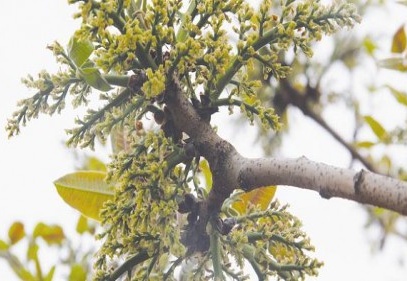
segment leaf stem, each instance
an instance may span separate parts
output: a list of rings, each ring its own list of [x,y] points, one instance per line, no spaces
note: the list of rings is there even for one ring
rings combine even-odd
[[[214,272],[214,280],[218,281],[219,280],[224,280],[223,272],[222,267],[221,252],[221,248],[218,234],[219,235],[218,231],[216,231],[214,227],[215,227],[216,222],[211,222],[212,230],[210,234],[209,233],[210,241],[210,249],[212,260]]]
[[[133,267],[151,258],[146,250],[145,250],[132,257],[127,260],[106,278],[103,280],[108,281],[114,281],[120,278],[120,276],[124,274],[126,272],[131,271]]]
[[[103,77],[109,84],[122,87],[128,87],[130,77],[125,75],[121,75],[105,74],[107,75],[103,75]]]
[[[243,248],[243,255],[245,258],[250,264],[255,272],[257,276],[259,281],[263,281],[264,279],[264,275],[262,270],[257,262],[253,256],[254,254],[254,248],[253,246],[245,245]]]

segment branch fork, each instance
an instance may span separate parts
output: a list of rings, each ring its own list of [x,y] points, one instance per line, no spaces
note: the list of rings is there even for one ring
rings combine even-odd
[[[171,92],[167,96],[166,106],[171,113],[175,126],[189,136],[194,142],[196,148],[202,156],[208,160],[213,179],[213,187],[206,201],[200,203],[198,217],[199,231],[205,231],[206,225],[212,217],[217,216],[223,203],[235,189],[240,188],[246,191],[265,186],[274,185],[288,185],[316,191],[324,198],[339,197],[392,210],[407,216],[407,183],[388,177],[363,170],[357,172],[352,170],[340,168],[312,161],[304,157],[293,159],[262,158],[252,159],[241,156],[231,144],[218,136],[208,123],[200,117],[196,110],[183,92],[175,77],[169,84],[166,90]]]

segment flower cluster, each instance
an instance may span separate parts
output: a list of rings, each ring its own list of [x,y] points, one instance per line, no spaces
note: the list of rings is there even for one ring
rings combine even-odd
[[[190,184],[199,187],[199,170],[191,159],[199,159],[199,155],[185,153],[182,146],[189,143],[182,140],[182,129],[176,126],[164,104],[168,85],[175,80],[182,94],[199,110],[212,114],[221,106],[239,107],[251,123],[258,118],[266,129],[279,129],[278,118],[273,108],[261,106],[259,89],[262,84],[260,80],[253,80],[250,74],[255,64],[261,64],[264,79],[283,79],[291,69],[281,61],[281,55],[291,51],[301,51],[308,56],[312,55],[310,44],[326,34],[330,34],[343,27],[350,27],[359,20],[352,4],[337,2],[327,7],[317,1],[263,0],[257,8],[243,0],[104,0],[70,0],[69,3],[79,3],[79,12],[74,16],[82,19],[82,25],[75,33],[66,52],[60,44],[55,43],[49,47],[61,66],[61,71],[54,75],[42,71],[36,80],[30,76],[23,81],[28,87],[36,89],[36,94],[18,103],[19,109],[8,122],[7,129],[10,136],[18,133],[20,125],[42,113],[51,114],[62,111],[67,96],[71,95],[74,107],[87,105],[90,94],[96,90],[103,105],[100,109],[88,109],[86,116],[77,119],[78,127],[67,131],[71,137],[68,143],[74,146],[93,147],[96,139],[105,140],[121,127],[126,129],[129,147],[115,155],[110,167],[110,181],[116,185],[115,199],[106,205],[102,213],[106,230],[101,236],[105,239],[96,263],[97,279],[102,280],[111,273],[110,262],[120,258],[129,258],[134,264],[129,270],[135,280],[153,278],[160,280],[170,278],[172,271],[187,257],[181,241],[182,220],[177,214],[179,200],[190,191]],[[283,208],[275,204],[265,211],[254,210],[237,218],[238,227],[223,237],[213,230],[210,235],[211,250],[200,257],[190,273],[198,280],[212,278],[211,269],[206,265],[211,261],[216,273],[220,271],[238,280],[246,277],[231,267],[230,257],[234,256],[239,268],[247,261],[262,280],[273,274],[288,280],[315,274],[321,264],[307,255],[312,248],[304,233],[300,231],[300,223]],[[147,112],[162,113],[166,120],[165,132],[155,131],[134,135],[134,126]],[[170,140],[168,130],[177,130],[177,144]],[[205,123],[211,118],[202,118]]]

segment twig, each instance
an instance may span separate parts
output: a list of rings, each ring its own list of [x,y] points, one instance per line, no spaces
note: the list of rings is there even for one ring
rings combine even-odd
[[[127,260],[111,274],[104,280],[107,281],[113,281],[117,280],[120,276],[126,272],[131,271],[135,265],[139,264],[151,258],[145,250]]]
[[[379,173],[375,167],[366,159],[351,145],[347,142],[330,126],[316,113],[310,108],[307,98],[309,97],[308,93],[303,94],[301,93],[290,85],[287,80],[283,79],[281,81],[282,88],[285,90],[283,94],[285,95],[284,100],[288,104],[294,105],[302,111],[304,115],[308,116],[312,119],[319,125],[323,128],[336,140],[342,145],[346,148],[353,158],[359,161],[370,171],[375,173]],[[316,90],[315,88],[311,90]]]

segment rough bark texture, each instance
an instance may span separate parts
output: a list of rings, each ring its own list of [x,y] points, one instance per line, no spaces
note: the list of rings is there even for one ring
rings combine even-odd
[[[206,202],[201,205],[199,217],[205,224],[212,215],[216,215],[225,199],[237,188],[242,188],[247,191],[263,186],[274,185],[288,185],[316,191],[324,198],[338,197],[386,208],[407,215],[407,183],[394,179],[363,170],[358,172],[311,161],[303,157],[296,159],[285,159],[267,158],[251,159],[241,156],[232,145],[217,135],[211,127],[209,123],[201,118],[185,95],[177,82],[172,81],[168,84],[165,102],[171,113],[176,127],[186,133],[192,140],[199,153],[208,160],[213,177],[213,187]],[[204,229],[204,225],[200,226]]]

